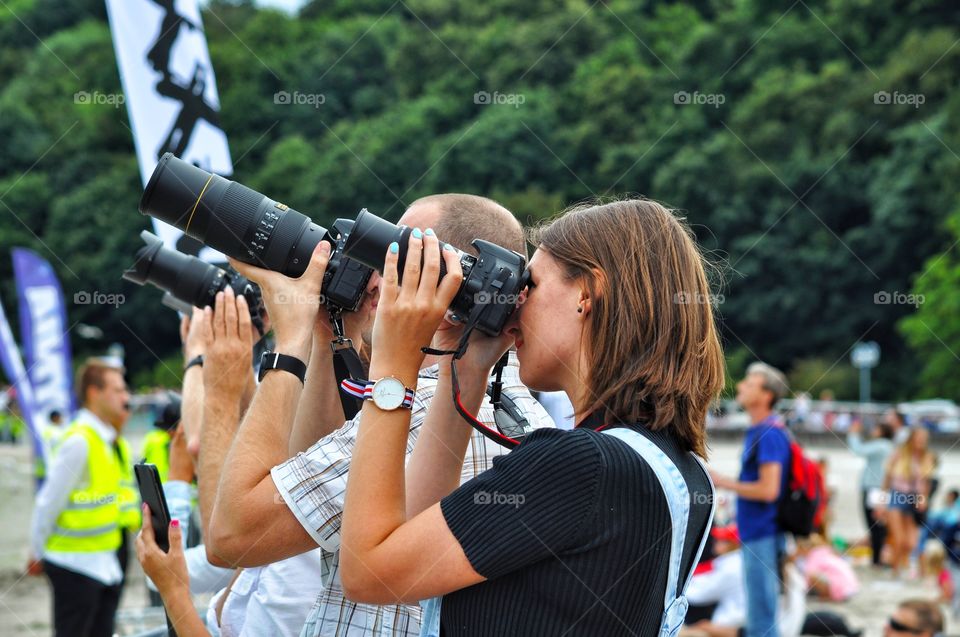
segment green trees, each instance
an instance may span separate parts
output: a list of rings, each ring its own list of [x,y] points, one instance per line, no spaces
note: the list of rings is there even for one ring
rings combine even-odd
[[[813,0],[793,5],[752,0],[699,0],[695,2],[441,2],[437,0],[310,2],[297,17],[254,8],[250,2],[211,1],[203,15],[238,179],[326,223],[364,207],[395,219],[414,198],[433,192],[464,191],[497,196],[528,222],[549,217],[568,204],[593,197],[630,193],[651,196],[683,211],[722,273],[716,282],[725,339],[740,366],[755,355],[807,378],[819,366],[847,366],[847,351],[857,339],[877,340],[884,350],[873,393],[889,399],[931,394],[958,398],[957,383],[946,380],[960,343],[952,289],[955,233],[960,164],[957,27],[960,9],[920,0]],[[135,213],[139,184],[125,109],[74,103],[77,91],[119,92],[119,82],[102,1],[8,0],[0,16],[0,128],[0,293],[12,303],[8,247],[22,244],[44,253],[59,271],[68,295],[87,288],[123,292],[128,302],[118,309],[72,306],[70,321],[94,322],[126,347],[131,368],[154,368],[177,348],[174,317],[157,308],[157,294],[118,281],[146,221]],[[281,91],[317,96],[313,103],[283,104],[273,97]],[[896,300],[913,292],[926,296],[919,308]],[[74,342],[80,354],[105,344]]]

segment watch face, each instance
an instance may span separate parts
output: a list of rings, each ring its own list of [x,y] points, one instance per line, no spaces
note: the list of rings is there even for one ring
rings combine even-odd
[[[375,382],[372,391],[372,399],[376,406],[383,410],[394,410],[400,407],[404,401],[406,390],[402,382],[395,378],[391,377],[385,377]]]

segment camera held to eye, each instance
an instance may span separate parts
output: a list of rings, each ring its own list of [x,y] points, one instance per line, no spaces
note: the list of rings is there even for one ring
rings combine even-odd
[[[517,306],[517,299],[529,280],[525,259],[522,255],[487,241],[476,239],[471,243],[478,253],[478,257],[457,250],[464,278],[450,308],[454,315],[467,326],[467,332],[475,328],[491,336],[499,335]],[[411,228],[394,224],[380,218],[364,209],[357,216],[351,235],[344,244],[343,250],[349,257],[374,268],[382,272],[388,246],[395,241],[399,244],[398,273],[402,278]],[[445,262],[440,260],[440,279],[446,272]]]

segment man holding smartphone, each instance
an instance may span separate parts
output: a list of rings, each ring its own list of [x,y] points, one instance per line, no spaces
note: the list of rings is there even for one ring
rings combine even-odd
[[[31,574],[46,573],[53,590],[54,629],[56,637],[110,637],[114,631],[114,618],[122,589],[123,571],[118,552],[122,545],[122,529],[133,522],[122,509],[131,503],[138,513],[139,505],[130,502],[127,481],[132,470],[124,464],[131,454],[120,434],[129,416],[129,394],[123,376],[123,370],[102,359],[89,359],[79,370],[76,383],[82,408],[60,439],[46,482],[38,494],[31,524],[31,548],[33,556],[27,570]]]

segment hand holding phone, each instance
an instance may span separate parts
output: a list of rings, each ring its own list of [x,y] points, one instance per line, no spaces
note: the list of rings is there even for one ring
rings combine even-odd
[[[168,530],[171,519],[157,468],[154,464],[138,463],[134,467],[142,501],[149,506],[152,524],[157,545],[165,552],[169,552],[169,545]]]

